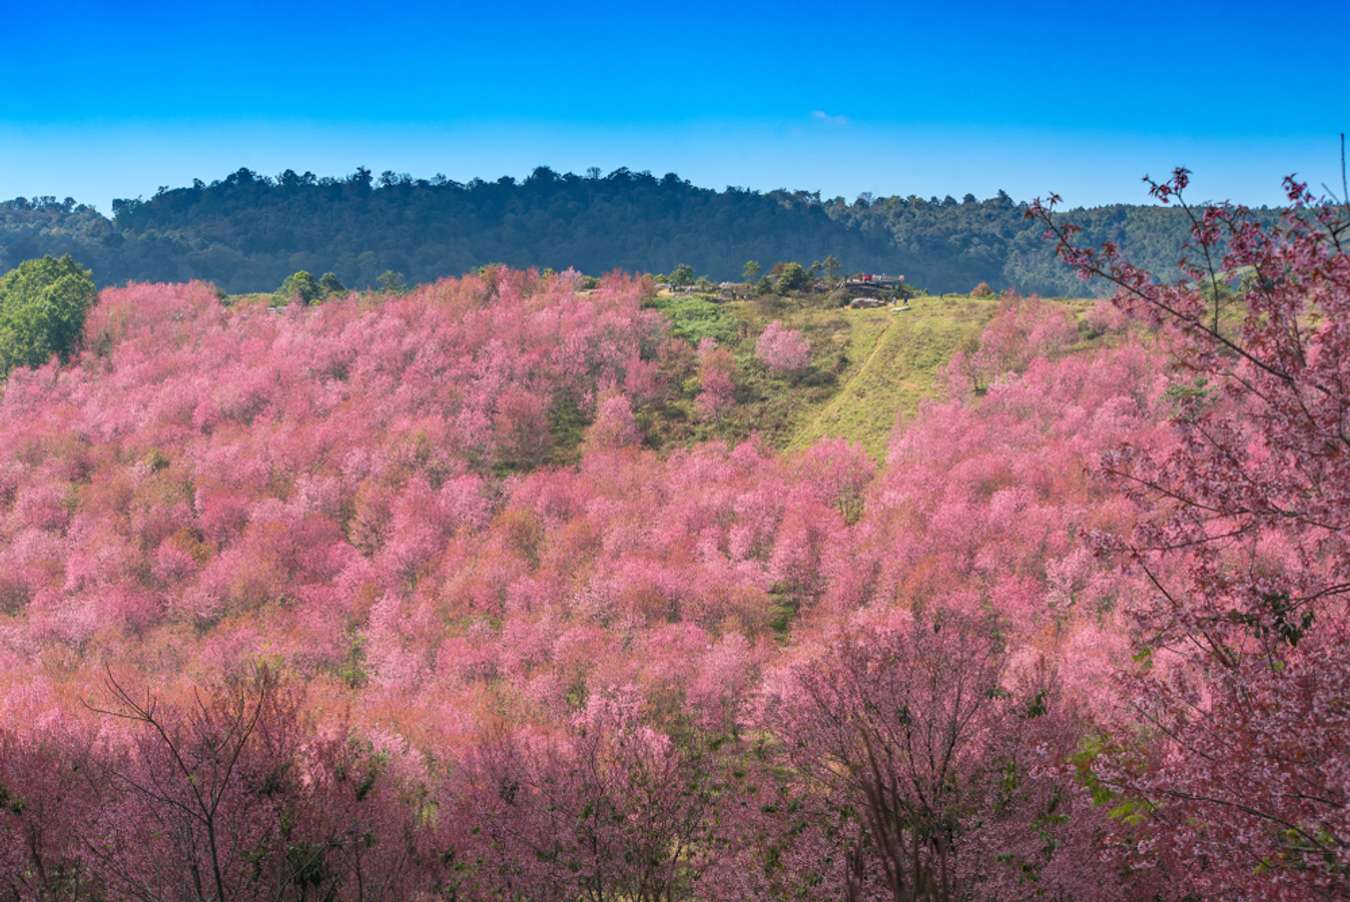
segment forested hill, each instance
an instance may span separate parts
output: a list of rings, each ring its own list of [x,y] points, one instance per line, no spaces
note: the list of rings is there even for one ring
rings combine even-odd
[[[342,180],[288,171],[272,179],[244,169],[216,182],[162,190],[149,199],[114,201],[112,220],[70,199],[22,198],[0,203],[0,270],[41,254],[69,253],[92,270],[101,285],[134,280],[209,279],[229,292],[271,290],[293,271],[334,272],[346,285],[365,286],[390,269],[417,283],[496,261],[516,266],[667,272],[681,262],[714,279],[739,278],[746,260],[811,262],[833,254],[849,270],[903,272],[912,283],[931,291],[966,291],[979,282],[1049,295],[1082,294],[1083,286],[1055,259],[1036,224],[1023,218],[1025,207],[1001,192],[993,199],[896,197],[823,200],[818,193],[699,188],[671,173],[660,178],[623,169],[608,174],[559,174],[541,166],[522,182],[509,177],[461,184],[439,177],[429,180],[362,169]],[[1182,211],[1138,204],[1068,211],[1065,215],[1084,227],[1087,241],[1114,240],[1145,266],[1164,273],[1174,264],[1187,229]]]

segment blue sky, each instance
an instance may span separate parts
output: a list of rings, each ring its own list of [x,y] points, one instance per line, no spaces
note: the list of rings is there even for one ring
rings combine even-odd
[[[1203,3],[899,3],[686,2],[666,4],[412,3],[389,9],[357,3],[34,3],[0,0],[6,12],[6,45],[0,55],[0,195],[67,194],[107,211],[112,197],[152,194],[157,186],[218,178],[243,165],[272,175],[286,168],[342,176],[358,165],[464,180],[526,174],[538,164],[579,172],[590,166],[672,171],[703,185],[802,188],[833,194],[989,195],[1002,188],[1020,200],[1055,190],[1075,205],[1142,200],[1139,176],[1183,164],[1195,170],[1198,195],[1257,203],[1278,202],[1280,177],[1295,171],[1314,183],[1339,181],[1336,134],[1350,128],[1350,79],[1343,63],[1350,4]]]

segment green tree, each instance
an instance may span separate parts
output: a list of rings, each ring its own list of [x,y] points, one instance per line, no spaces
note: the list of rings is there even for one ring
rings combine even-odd
[[[840,261],[834,255],[828,255],[825,259],[823,264],[826,277],[831,285],[839,283],[842,268]]]
[[[669,284],[675,288],[680,288],[692,285],[695,279],[695,275],[692,267],[687,264],[679,264],[672,271],[669,276]]]
[[[394,270],[386,270],[377,277],[377,284],[381,291],[392,294],[401,293],[407,290],[407,286],[406,281],[402,273]]]
[[[809,276],[805,268],[796,262],[788,262],[783,267],[780,273],[775,287],[777,292],[781,294],[786,294],[792,291],[805,289],[809,282]]]
[[[64,361],[78,348],[88,310],[96,300],[97,292],[91,273],[67,255],[57,258],[48,256],[23,262],[0,278],[0,378],[16,366],[41,366],[55,354]]]
[[[345,293],[346,289],[337,276],[331,272],[326,272],[320,277],[319,286],[325,297]]]
[[[277,295],[285,300],[297,300],[304,305],[308,305],[321,298],[324,292],[319,282],[308,271],[300,270],[287,277],[278,289]]]
[[[747,260],[744,265],[742,271],[743,280],[747,283],[754,283],[757,279],[761,271],[760,263],[755,260]]]

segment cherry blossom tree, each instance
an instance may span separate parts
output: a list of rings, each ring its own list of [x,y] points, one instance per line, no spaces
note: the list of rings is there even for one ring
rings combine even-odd
[[[701,415],[707,418],[716,418],[735,402],[735,362],[729,351],[718,346],[712,338],[704,338],[698,348],[700,392],[695,400],[695,407]]]
[[[88,767],[97,746],[96,732],[65,713],[45,716],[40,729],[18,731],[9,722],[0,728],[0,890],[15,899],[88,898],[99,890],[98,874],[85,863],[81,848],[73,841],[96,817],[105,792],[94,770]],[[20,713],[12,703],[5,712],[8,717]]]
[[[1344,770],[1350,758],[1350,720],[1345,709],[1347,596],[1350,591],[1350,468],[1347,387],[1350,382],[1350,261],[1342,244],[1348,227],[1344,204],[1319,202],[1293,177],[1286,181],[1291,208],[1271,227],[1240,206],[1191,207],[1184,199],[1190,173],[1178,168],[1167,182],[1150,184],[1156,199],[1179,205],[1192,220],[1192,242],[1181,283],[1160,282],[1127,262],[1113,245],[1094,250],[1076,246],[1074,229],[1050,215],[1054,200],[1034,208],[1065,259],[1085,274],[1113,282],[1121,311],[1156,328],[1172,356],[1170,395],[1177,443],[1157,450],[1126,443],[1103,458],[1102,474],[1131,492],[1145,515],[1129,537],[1100,536],[1100,546],[1146,575],[1152,589],[1133,605],[1143,666],[1124,685],[1125,697],[1142,730],[1142,751],[1133,742],[1098,764],[1101,776],[1150,814],[1160,842],[1176,855],[1196,889],[1235,898],[1307,898],[1341,893],[1350,870],[1350,804]]]
[[[973,348],[958,350],[944,368],[941,378],[951,394],[958,395],[971,392],[981,394],[1000,378],[1023,371],[1033,360],[1058,354],[1078,338],[1078,331],[1072,314],[1063,306],[1034,297],[1024,298],[1007,293],[1000,301],[998,310],[979,336]]]
[[[809,343],[800,331],[784,327],[780,321],[774,320],[763,330],[756,342],[756,358],[774,373],[795,373],[805,369],[810,364],[811,354]]]
[[[339,719],[317,733],[300,709],[298,693],[264,669],[202,690],[188,705],[166,704],[155,694],[134,692],[108,672],[108,707],[90,709],[106,718],[101,735],[69,719],[48,723],[26,737],[0,731],[5,831],[0,836],[0,883],[21,898],[184,898],[210,900],[299,899],[315,893],[331,898],[406,898],[435,886],[442,874],[429,831],[418,822],[417,791],[426,783],[397,750],[359,739]]]
[[[723,847],[715,832],[719,792],[716,762],[706,754],[681,747],[677,742],[642,723],[634,692],[594,697],[560,736],[510,734],[485,742],[466,771],[465,828],[457,858],[467,867],[466,887],[478,895],[561,900],[623,898],[652,902],[692,896],[709,857]]]
[[[637,445],[641,439],[641,433],[634,417],[630,400],[623,394],[614,394],[599,403],[595,420],[587,432],[586,443],[590,449],[613,449]]]
[[[920,613],[894,612],[851,623],[769,683],[761,723],[774,736],[789,772],[790,795],[799,794],[816,827],[836,823],[829,860],[835,864],[839,897],[906,900],[1033,896],[1047,888],[1036,884],[1055,858],[1055,845],[1043,841],[1069,821],[1091,819],[1095,813],[1069,801],[1068,781],[1043,764],[1050,753],[1071,747],[1074,734],[1059,706],[1059,695],[1045,673],[1017,680],[1008,671],[1009,658],[993,624],[935,606]],[[1071,882],[1086,896],[1096,864],[1083,854],[1070,867],[1078,872]]]

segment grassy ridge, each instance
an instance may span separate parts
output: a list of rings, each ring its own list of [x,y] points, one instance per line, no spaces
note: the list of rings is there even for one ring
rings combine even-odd
[[[861,443],[878,462],[884,461],[890,434],[897,421],[914,415],[922,402],[936,394],[936,375],[957,350],[975,347],[979,334],[998,309],[998,299],[961,296],[922,296],[911,301],[908,310],[838,308],[821,304],[819,299],[772,296],[729,302],[696,295],[662,296],[650,304],[670,316],[673,334],[694,343],[708,336],[731,350],[737,361],[737,404],[717,422],[701,422],[692,408],[698,380],[691,379],[680,398],[647,431],[662,447],[718,437],[736,442],[754,433],[773,447],[797,451],[824,437],[842,437]],[[757,335],[774,319],[803,332],[812,345],[812,366],[796,377],[771,374],[753,356]],[[1089,300],[1061,300],[1079,317],[1094,304]]]
[[[788,443],[789,448],[802,448],[821,438],[835,436],[857,440],[879,461],[884,458],[888,437],[898,417],[913,416],[921,402],[933,395],[936,374],[958,348],[974,340],[996,310],[997,301],[980,299],[924,297],[914,300],[907,312],[880,311],[890,320],[880,335],[873,338],[869,327],[857,330],[859,349],[871,344],[871,349],[855,373],[842,385],[839,391],[810,418]]]
[[[884,310],[854,310],[819,306],[812,303],[774,297],[728,304],[729,312],[741,322],[744,338],[732,350],[737,359],[738,403],[724,424],[735,436],[756,433],[773,446],[783,448],[792,444],[795,436],[854,378],[890,324],[891,314]],[[796,376],[776,375],[766,370],[754,356],[755,344],[762,330],[774,319],[802,332],[812,345],[812,363],[808,371]]]

